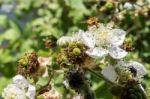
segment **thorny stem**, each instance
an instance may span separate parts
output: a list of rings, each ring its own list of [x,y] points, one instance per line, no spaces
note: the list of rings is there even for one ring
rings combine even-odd
[[[95,72],[95,71],[91,69],[87,69],[87,70],[95,75],[101,79],[105,80],[105,81],[111,85],[114,85],[122,87],[124,86],[118,85],[118,84],[111,81],[105,77],[100,73],[99,74]]]
[[[91,69],[87,69],[87,70],[95,75],[101,79],[105,80],[106,82],[112,85],[116,85],[119,86],[119,85],[109,80],[100,73],[99,74],[94,71]]]
[[[37,92],[36,96],[42,91],[49,85],[50,85],[51,80],[55,72],[51,72],[53,73],[49,74],[48,81],[44,86],[40,86],[42,87],[38,89]]]
[[[49,85],[54,74],[55,73],[64,73],[64,71],[60,70],[56,70],[56,72],[55,70],[49,78],[47,83],[43,86],[40,86],[42,87],[38,89],[37,92],[36,96],[38,96],[39,93]]]
[[[42,90],[43,92],[43,88],[44,90],[50,83],[52,77],[49,77],[48,82],[43,86],[37,90],[37,92],[36,96],[38,96],[38,95]]]

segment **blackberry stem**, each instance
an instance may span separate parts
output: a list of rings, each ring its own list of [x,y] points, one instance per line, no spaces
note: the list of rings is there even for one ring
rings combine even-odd
[[[95,71],[91,69],[87,69],[87,70],[101,79],[105,80],[106,82],[112,85],[115,85],[123,87],[120,85],[118,85],[118,84],[111,81],[106,78],[100,73],[99,74],[95,72]]]

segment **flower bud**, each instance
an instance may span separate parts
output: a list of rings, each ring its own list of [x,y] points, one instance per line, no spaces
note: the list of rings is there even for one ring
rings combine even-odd
[[[106,8],[111,9],[114,7],[113,3],[111,2],[107,2],[105,5]]]

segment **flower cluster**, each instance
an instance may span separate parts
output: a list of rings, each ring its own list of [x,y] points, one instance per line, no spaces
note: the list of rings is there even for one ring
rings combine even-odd
[[[34,86],[30,84],[29,83],[22,75],[16,75],[13,79],[13,83],[9,85],[5,88],[3,94],[2,92],[2,97],[5,99],[34,99],[36,91]]]
[[[116,59],[120,59],[126,56],[127,54],[127,52],[119,47],[123,44],[126,34],[126,32],[124,30],[120,29],[113,29],[109,24],[105,26],[106,25],[99,23],[101,24],[94,25],[89,27],[87,31],[83,32],[85,31],[80,30],[75,36],[71,36],[63,37],[58,40],[58,45],[64,45],[70,42],[75,42],[77,41],[83,44],[87,47],[86,54],[91,57],[94,58],[99,58],[103,57],[107,55],[109,55],[113,58]]]
[[[78,32],[71,36],[64,36],[59,39],[58,38],[57,44],[61,47],[68,50],[64,50],[63,53],[66,53],[64,56],[67,61],[66,62],[74,68],[77,68],[73,71],[69,69],[69,74],[67,74],[68,83],[70,87],[76,90],[90,90],[88,89],[83,89],[83,87],[79,86],[79,84],[83,86],[85,80],[81,79],[88,69],[93,71],[94,68],[98,68],[97,62],[98,63],[104,59],[104,65],[108,65],[103,69],[101,70],[101,74],[105,80],[109,82],[113,85],[121,86],[121,90],[119,95],[115,96],[120,98],[118,99],[124,99],[124,97],[126,97],[125,99],[129,96],[128,99],[133,99],[133,96],[134,97],[138,97],[136,92],[131,93],[126,92],[128,91],[130,87],[129,86],[133,87],[137,87],[143,91],[139,91],[139,93],[143,95],[140,99],[145,99],[146,96],[144,96],[145,92],[143,87],[141,84],[142,77],[147,74],[147,71],[143,65],[135,61],[126,60],[125,56],[126,57],[128,53],[126,50],[122,49],[123,44],[125,44],[125,39],[126,33],[124,30],[117,28],[112,28],[114,27],[110,24],[105,25],[101,23],[96,23],[95,21],[95,24],[89,25],[87,31],[79,30]],[[82,69],[83,71],[82,75],[78,73],[76,74],[78,68]],[[70,45],[74,47],[70,50]],[[77,45],[78,44],[82,46],[82,48]],[[69,54],[69,58],[67,53],[73,53]],[[81,56],[78,59],[77,56]],[[75,85],[80,87],[74,87]],[[133,84],[129,82],[134,82]],[[82,81],[82,84],[79,83]],[[80,79],[79,81],[76,80]]]
[[[90,80],[89,81],[90,77],[86,77],[86,75],[91,73],[99,77],[105,81],[110,84],[113,96],[119,99],[147,99],[146,92],[142,84],[142,79],[147,73],[146,68],[141,64],[135,61],[126,59],[126,57],[128,54],[129,48],[126,49],[125,46],[128,45],[125,41],[126,33],[125,31],[119,28],[115,28],[112,24],[107,24],[107,25],[94,21],[93,18],[87,29],[86,31],[80,30],[71,36],[64,36],[58,39],[57,42],[58,47],[56,49],[60,50],[55,52],[53,48],[54,55],[52,54],[51,57],[44,57],[38,56],[38,54],[34,52],[26,55],[21,59],[19,60],[18,71],[19,75],[15,76],[13,79],[13,83],[7,86],[2,94],[4,99],[61,99],[62,95],[55,89],[54,84],[51,83],[52,79],[57,75],[56,73],[60,74],[63,73],[64,75],[64,80],[62,84],[66,85],[65,89],[73,95],[67,97],[67,99],[96,99],[95,93],[91,88],[92,84]],[[40,79],[46,79],[47,77],[47,81],[43,80],[45,84],[41,83]],[[32,85],[27,81],[32,79]],[[58,65],[60,67],[54,67]],[[55,55],[58,55],[55,57],[53,57]]]

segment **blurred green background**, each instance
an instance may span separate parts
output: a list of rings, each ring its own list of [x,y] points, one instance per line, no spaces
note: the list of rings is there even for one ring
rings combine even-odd
[[[17,66],[17,62],[19,58],[27,52],[34,51],[41,53],[49,54],[50,49],[45,48],[43,39],[47,38],[52,36],[58,38],[63,35],[67,35],[77,31],[79,29],[87,29],[86,20],[91,17],[96,16],[101,22],[106,23],[113,19],[112,12],[107,13],[99,10],[99,4],[98,0],[0,0],[0,94],[3,89],[7,84],[11,82],[11,78],[16,74]],[[144,16],[140,15],[133,17],[134,12],[130,11],[126,11],[123,19],[115,22],[117,26],[127,31],[128,33],[127,37],[132,43],[135,49],[130,54],[128,57],[130,59],[136,60],[144,64],[149,71],[150,69],[150,16]],[[110,99],[111,95],[109,91],[106,83],[100,80],[96,77],[91,76],[91,80],[93,83],[92,89],[96,91],[97,99]],[[150,78],[149,73],[145,78],[145,82],[148,90],[150,87]],[[58,85],[58,89],[61,82],[62,76],[55,80]],[[113,9],[108,9],[111,10]]]

